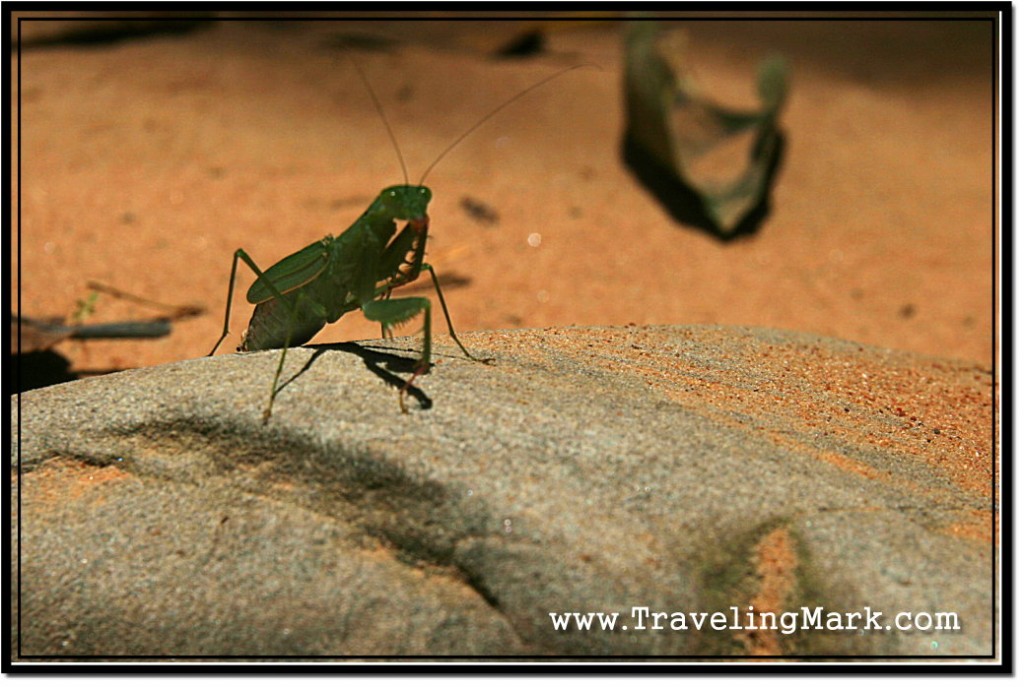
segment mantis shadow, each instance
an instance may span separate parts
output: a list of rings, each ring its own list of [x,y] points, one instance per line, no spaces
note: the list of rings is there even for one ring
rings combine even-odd
[[[418,387],[413,385],[406,388],[407,380],[394,373],[414,373],[419,362],[418,358],[408,358],[363,346],[353,342],[333,344],[320,344],[307,347],[314,349],[314,353],[300,370],[280,385],[278,392],[311,368],[315,360],[328,351],[340,351],[356,355],[362,359],[367,368],[387,384],[399,390],[405,388],[405,392],[416,400],[422,410],[429,410],[434,402]]]

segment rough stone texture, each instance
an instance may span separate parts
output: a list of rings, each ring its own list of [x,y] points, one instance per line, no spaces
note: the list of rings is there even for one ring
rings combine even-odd
[[[266,427],[259,421],[278,354],[270,352],[190,360],[32,391],[15,400],[13,540],[20,536],[20,574],[14,586],[21,656],[686,655],[841,655],[984,656],[992,654],[992,372],[969,364],[774,330],[713,327],[623,327],[467,333],[466,345],[497,360],[493,367],[470,362],[439,336],[435,366],[401,415],[394,389],[419,347],[415,338],[291,350],[273,418]],[[554,631],[549,612],[621,612],[620,625],[635,626],[630,610],[711,612],[732,607],[778,612],[822,605],[827,611],[957,612],[960,632],[598,631]]]

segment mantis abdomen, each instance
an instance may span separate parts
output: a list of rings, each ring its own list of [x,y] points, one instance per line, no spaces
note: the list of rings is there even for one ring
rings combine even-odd
[[[281,299],[272,299],[258,304],[255,308],[248,327],[238,348],[239,351],[255,351],[299,346],[307,342],[327,324],[338,319],[330,320],[318,291],[329,284],[326,280],[319,280],[287,294]],[[348,310],[356,309],[359,304],[353,304]]]

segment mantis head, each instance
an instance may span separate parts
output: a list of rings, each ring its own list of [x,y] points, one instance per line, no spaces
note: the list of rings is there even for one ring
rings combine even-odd
[[[393,218],[400,220],[421,220],[427,217],[427,207],[432,197],[431,191],[426,186],[399,185],[387,188],[382,191],[378,200],[386,210],[386,214]]]

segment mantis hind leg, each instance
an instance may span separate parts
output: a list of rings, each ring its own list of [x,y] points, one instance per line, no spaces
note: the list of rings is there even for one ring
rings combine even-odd
[[[412,375],[400,390],[399,403],[403,414],[408,412],[405,403],[405,396],[417,377],[427,373],[430,367],[431,353],[431,304],[428,299],[420,297],[409,297],[396,299],[371,301],[362,305],[362,310],[367,319],[381,323],[383,330],[388,331],[422,313],[424,314],[423,342],[422,355]]]
[[[279,383],[288,350],[295,339],[300,346],[308,337],[308,332],[298,331],[298,314],[302,308],[309,306],[310,302],[307,293],[299,292],[295,299],[284,297],[274,302],[284,304],[287,315],[288,323],[285,329],[285,337],[281,347],[281,352],[271,385],[270,397],[262,419],[264,426],[268,423],[271,416],[274,402],[281,389]],[[326,314],[321,312],[320,317],[326,317]],[[316,302],[311,305],[316,306]]]
[[[264,274],[247,253],[240,247],[234,254],[229,281],[229,286],[222,333],[208,356],[213,356],[229,332],[230,315],[238,263],[241,259],[256,275],[258,280],[264,281],[275,297],[283,302],[287,303],[282,293]],[[289,317],[292,323],[288,328],[284,343],[272,383],[270,396],[267,407],[263,414],[262,421],[265,426],[271,417],[273,404],[279,390],[278,384],[295,325],[295,309],[289,305]]]
[[[305,307],[307,313],[310,303],[308,295],[300,291],[297,295],[284,297],[271,302],[283,308],[288,322],[284,328],[284,339],[281,343],[281,351],[272,381],[270,393],[267,406],[263,414],[262,421],[265,426],[271,417],[274,402],[281,389],[279,383],[287,353],[293,341],[300,344],[309,338],[309,332],[299,330],[298,313]],[[260,307],[266,307],[268,303],[259,304],[250,325],[249,333],[253,328],[253,323],[261,312]],[[322,310],[317,308],[320,317],[326,317]],[[311,304],[316,307],[316,302]]]
[[[284,299],[282,292],[265,276],[263,272],[243,249],[239,248],[234,253],[229,281],[229,287],[225,310],[225,315],[222,333],[208,356],[212,357],[229,332],[229,327],[231,308],[236,279],[237,267],[239,260],[244,261],[257,277],[258,281],[265,283],[276,299]]]
[[[276,396],[280,390],[278,386],[279,381],[283,368],[291,337],[290,330],[281,352],[271,386],[271,391],[267,406],[262,417],[262,424],[267,425],[272,413],[272,409]]]
[[[221,335],[208,355],[212,357],[229,332],[229,323],[234,289],[236,280],[237,266],[239,260],[244,254],[247,259],[248,257],[242,249],[238,249],[234,254],[231,268],[223,328]]]
[[[439,281],[432,266],[424,262],[421,267],[429,272],[439,300],[448,328],[449,334],[464,354],[471,360],[485,364],[489,364],[493,363],[493,358],[479,358],[471,354],[465,347],[459,339],[453,326],[440,285]]]

